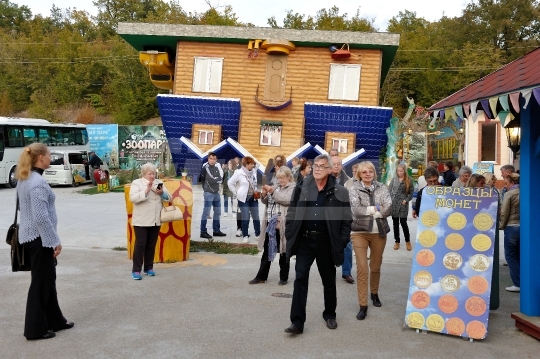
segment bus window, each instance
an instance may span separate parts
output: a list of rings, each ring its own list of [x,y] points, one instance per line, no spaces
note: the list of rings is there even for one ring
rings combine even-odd
[[[33,128],[25,127],[23,131],[24,139],[24,145],[27,146],[33,143],[37,142],[37,138],[35,129]]]
[[[3,126],[0,126],[0,163],[3,159],[4,155],[4,141],[3,130]]]
[[[9,126],[7,126],[7,147],[23,147],[23,132],[21,127]]]
[[[64,141],[62,133],[60,129],[58,128],[50,128],[48,129],[49,135],[50,146],[62,146],[64,145]]]
[[[88,137],[87,130],[85,129],[74,129],[75,143],[77,145],[84,145],[88,143]]]
[[[71,128],[63,128],[61,129],[63,137],[64,145],[75,145],[75,130]]]
[[[49,144],[49,133],[47,128],[39,128],[38,131],[39,131],[38,138],[40,143]]]

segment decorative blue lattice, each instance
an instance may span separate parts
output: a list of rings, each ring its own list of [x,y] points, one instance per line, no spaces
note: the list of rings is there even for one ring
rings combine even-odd
[[[378,159],[381,148],[386,145],[387,141],[386,129],[389,125],[390,119],[392,115],[392,109],[385,107],[357,106],[318,103],[305,103],[304,107],[305,127],[305,142],[310,142],[313,146],[318,145],[324,148],[325,132],[347,132],[356,134],[356,146],[354,151],[364,148],[366,152],[362,157],[368,160]]]

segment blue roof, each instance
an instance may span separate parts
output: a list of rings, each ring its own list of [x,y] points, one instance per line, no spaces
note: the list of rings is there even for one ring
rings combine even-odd
[[[230,137],[236,140],[238,139],[239,127],[241,108],[239,99],[229,98],[219,98],[172,95],[158,95],[157,100],[160,113],[164,128],[167,135],[171,153],[173,158],[173,162],[181,165],[193,162],[187,160],[201,160],[184,146],[179,139],[183,136],[191,139],[193,124],[200,124],[221,125],[223,139]]]
[[[392,115],[392,109],[385,107],[359,106],[343,105],[320,103],[305,103],[304,107],[305,127],[305,141],[309,142],[313,145],[318,145],[324,148],[325,132],[347,132],[356,134],[356,143],[354,151],[364,148],[366,153],[363,157],[367,159],[378,159],[381,148],[387,144],[386,128],[389,127],[390,119]]]

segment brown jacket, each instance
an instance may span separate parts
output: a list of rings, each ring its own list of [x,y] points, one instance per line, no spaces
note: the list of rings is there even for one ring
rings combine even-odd
[[[502,230],[508,225],[515,224],[520,224],[520,204],[519,195],[521,189],[517,188],[512,190],[505,193],[503,201],[501,208],[500,220],[499,225],[499,229]]]

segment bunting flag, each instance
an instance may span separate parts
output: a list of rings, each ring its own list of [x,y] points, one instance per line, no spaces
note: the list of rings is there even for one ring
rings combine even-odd
[[[493,117],[496,117],[497,112],[496,107],[497,107],[498,97],[493,97],[489,99],[489,104],[491,112],[493,115]]]
[[[433,117],[434,119],[438,118],[438,117],[440,110],[435,110],[433,113]]]
[[[459,106],[455,106],[454,109],[455,113],[457,114],[458,118],[462,118],[464,117],[463,108],[461,105],[457,105]]]
[[[446,122],[451,119],[457,119],[456,113],[454,108],[449,108],[446,110],[446,114],[445,121]]]
[[[509,111],[508,94],[506,94],[499,97],[499,102],[501,105],[504,111]]]
[[[502,128],[503,127],[505,126],[505,122],[507,118],[510,113],[509,111],[500,111],[498,115]]]
[[[509,94],[510,100],[513,108],[516,113],[520,113],[519,98],[520,94],[518,91],[517,93],[513,93]]]
[[[441,116],[439,116],[441,120],[444,120],[445,118],[445,109],[441,109],[443,110],[440,110],[439,115]]]
[[[468,117],[470,114],[470,105],[472,104],[463,104],[464,113],[465,117]]]
[[[492,119],[494,118],[493,114],[492,114],[490,109],[489,106],[489,100],[485,99],[480,101],[482,107],[487,118]]]
[[[525,100],[525,103],[523,107],[524,109],[527,108],[528,104],[532,94],[532,89],[526,89],[528,90],[523,90],[522,89],[521,94]]]
[[[533,89],[533,93],[536,100],[539,105],[540,103],[540,87],[538,88]]]
[[[487,123],[491,122],[490,121],[489,117],[486,115],[485,111],[481,110],[478,110],[477,112],[477,116],[478,116],[480,121],[485,121]]]
[[[471,111],[473,122],[474,123],[476,122],[477,118],[478,115],[477,110],[478,101],[475,101],[470,104]]]

